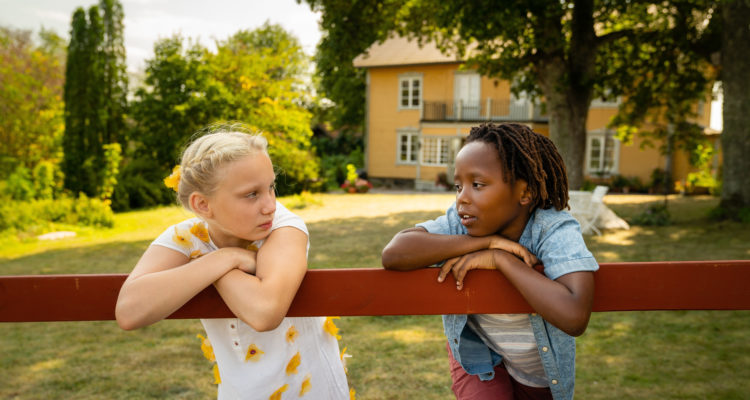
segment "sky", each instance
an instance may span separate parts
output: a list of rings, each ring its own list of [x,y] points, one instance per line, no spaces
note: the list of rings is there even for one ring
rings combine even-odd
[[[300,4],[293,0],[120,0],[124,10],[124,31],[128,70],[132,73],[141,72],[145,66],[144,60],[153,57],[153,45],[156,40],[177,34],[197,40],[210,49],[215,49],[214,43],[216,39],[223,40],[240,30],[257,28],[267,21],[278,24],[298,38],[306,54],[312,55],[321,36],[318,25],[320,14],[312,12],[306,3]],[[0,26],[31,30],[37,33],[41,27],[53,30],[65,38],[69,38],[71,17],[77,7],[87,8],[94,4],[98,4],[98,0],[0,0]]]

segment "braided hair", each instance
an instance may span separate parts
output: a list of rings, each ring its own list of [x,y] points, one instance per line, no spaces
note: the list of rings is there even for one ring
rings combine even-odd
[[[472,128],[468,137],[466,143],[478,141],[494,145],[496,149],[501,162],[504,181],[513,184],[519,179],[526,181],[532,197],[531,206],[532,211],[538,208],[547,209],[554,207],[557,211],[569,208],[568,203],[569,198],[567,174],[563,160],[552,141],[548,138],[535,132],[527,126],[513,123],[497,124],[488,123]]]

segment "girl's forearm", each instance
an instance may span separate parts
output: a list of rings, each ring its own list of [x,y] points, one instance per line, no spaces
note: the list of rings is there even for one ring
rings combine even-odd
[[[400,232],[387,244],[382,253],[382,263],[385,269],[400,270],[411,270],[429,266],[443,261],[450,258],[455,257],[479,250],[489,248],[490,237],[474,237],[467,235],[447,235],[427,233],[423,228],[411,228]]]
[[[217,251],[182,265],[155,272],[147,273],[125,282],[122,287],[119,294],[115,312],[117,321],[120,327],[127,330],[139,328],[160,321],[173,313],[198,293],[235,267],[235,262],[231,252],[223,252]]]
[[[525,265],[521,260],[504,251],[495,251],[495,265],[522,295],[532,308],[550,323],[572,336],[579,336],[585,331],[590,317],[593,300],[594,282],[592,272],[576,272],[561,276],[556,280],[552,280]]]

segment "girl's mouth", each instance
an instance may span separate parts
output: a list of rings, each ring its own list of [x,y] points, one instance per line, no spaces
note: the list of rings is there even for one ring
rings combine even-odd
[[[467,215],[461,215],[461,224],[467,227],[471,226],[473,224],[477,221],[477,218],[473,216]]]
[[[259,226],[261,229],[266,230],[270,229],[272,225],[272,221],[259,225]]]

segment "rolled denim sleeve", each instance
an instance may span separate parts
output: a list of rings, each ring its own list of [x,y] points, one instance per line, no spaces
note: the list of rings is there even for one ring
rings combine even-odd
[[[593,255],[587,248],[582,236],[579,223],[567,213],[559,213],[558,218],[554,218],[546,228],[539,232],[540,236],[535,254],[545,266],[544,271],[546,276],[553,280],[568,273],[584,271],[596,271],[599,267]]]

